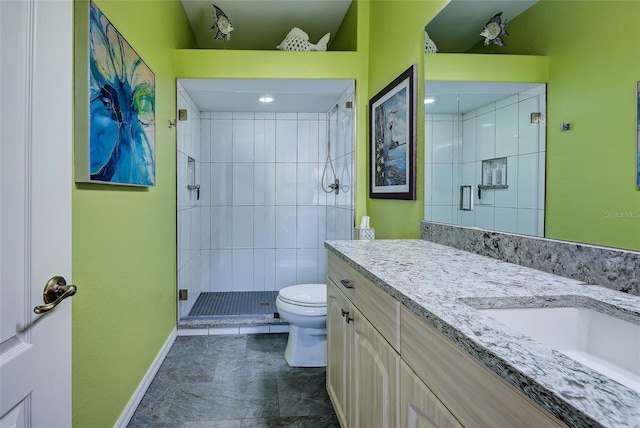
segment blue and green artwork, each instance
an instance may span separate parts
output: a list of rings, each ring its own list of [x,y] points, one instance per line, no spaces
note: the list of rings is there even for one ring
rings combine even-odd
[[[640,186],[640,80],[637,84],[637,141],[637,154],[636,152],[637,160],[637,186]]]
[[[91,2],[90,8],[89,77],[89,144],[90,178],[92,182],[145,186],[155,186],[155,75],[95,4]]]

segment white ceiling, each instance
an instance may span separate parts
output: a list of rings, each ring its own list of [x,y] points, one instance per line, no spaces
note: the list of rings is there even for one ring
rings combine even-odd
[[[503,12],[502,19],[512,20],[517,16],[535,4],[539,0],[451,0],[425,27],[427,32],[438,48],[438,52],[465,52],[479,42],[485,40],[480,35],[485,25],[496,13]],[[510,37],[528,37],[528,34],[519,34],[516,29],[512,30],[507,21],[506,30],[512,35],[501,37],[508,46]],[[488,52],[497,52],[501,48],[491,45],[486,47]]]
[[[475,109],[519,93],[532,89],[541,85],[541,83],[499,83],[477,82],[450,82],[428,81],[425,84],[425,98],[434,98],[435,102],[429,104],[425,104],[425,114],[463,114]]]
[[[324,34],[330,33],[333,38],[349,8],[352,0],[214,0],[213,2],[227,15],[234,29],[231,33],[231,38],[227,48],[232,49],[274,50],[293,27],[299,27],[308,34],[312,43],[316,43]],[[212,0],[181,0],[200,48],[214,48],[225,49],[224,40],[213,41],[217,30],[210,31],[213,23],[212,14]]]
[[[241,112],[286,112],[327,113],[345,92],[352,93],[354,89],[354,80],[278,80],[212,79],[179,79],[179,81],[192,99],[196,104],[200,111]],[[258,99],[266,94],[275,99],[270,103],[261,103]]]

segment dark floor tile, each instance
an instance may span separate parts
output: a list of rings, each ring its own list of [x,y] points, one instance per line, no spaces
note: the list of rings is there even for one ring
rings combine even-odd
[[[220,355],[243,355],[246,351],[247,335],[221,335],[219,336],[178,336],[170,350],[168,355],[189,355],[194,353]]]
[[[336,415],[328,415],[326,416],[302,416],[294,417],[272,418],[248,419],[242,420],[242,428],[340,428]]]
[[[278,377],[278,379],[291,378],[314,377],[319,377],[326,378],[326,367],[291,367],[287,366],[287,369],[282,372]]]
[[[292,368],[287,365],[283,356],[288,334],[265,335],[209,336],[182,336],[177,338],[132,418],[129,427],[134,428],[211,428],[268,427],[297,427],[322,428],[339,426],[325,389],[325,368]]]
[[[219,359],[214,374],[214,381],[222,380],[263,378],[266,379],[277,379],[291,377],[297,377],[318,376],[326,374],[325,368],[308,368],[290,367],[286,362],[284,356],[284,352],[268,352],[250,351],[248,350],[245,356],[232,358],[224,356]]]
[[[164,383],[157,383],[151,394],[146,395],[134,416],[140,423],[155,422],[162,423],[175,422],[208,421],[278,416],[277,388],[275,380],[262,379],[250,380],[242,379],[237,381],[206,383],[175,383],[169,387]],[[162,395],[161,388],[166,388],[169,392]]]
[[[303,416],[334,415],[335,413],[326,390],[326,380],[324,376],[313,376],[315,377],[295,378],[285,378],[277,380],[278,386],[278,398],[281,417],[294,416]]]
[[[165,412],[168,406],[174,401],[176,394],[176,390],[170,387],[166,387],[165,384],[154,379],[137,408],[131,420],[128,425],[128,428],[138,428],[155,427],[164,428],[175,421],[168,421],[165,417]]]
[[[218,359],[214,375],[214,381],[221,381],[237,379],[253,379],[257,378],[274,379],[287,370],[288,366],[284,358],[284,354],[252,352],[245,355],[236,357],[228,356]]]
[[[242,428],[242,419],[236,419],[234,420],[208,421],[187,422],[182,424],[180,428]]]
[[[174,423],[165,423],[151,422],[143,423],[132,419],[128,425],[127,424],[127,428],[176,428],[176,424]]]
[[[249,335],[247,338],[247,351],[267,352],[284,353],[288,339],[288,333],[278,333],[276,334],[272,333],[270,334],[261,334]]]
[[[171,354],[167,356],[158,371],[154,379],[155,381],[164,382],[204,383],[213,381],[213,377],[215,369],[219,356],[215,355],[194,352],[190,354],[185,353],[181,355]]]

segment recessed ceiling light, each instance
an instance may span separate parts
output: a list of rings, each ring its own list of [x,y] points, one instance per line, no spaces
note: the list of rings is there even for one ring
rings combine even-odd
[[[269,103],[273,101],[273,98],[268,96],[264,96],[259,98],[259,101],[263,103]]]
[[[434,98],[425,98],[424,100],[424,104],[428,104],[436,102]]]

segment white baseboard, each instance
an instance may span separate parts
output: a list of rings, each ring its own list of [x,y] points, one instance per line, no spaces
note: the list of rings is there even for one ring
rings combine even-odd
[[[120,417],[113,427],[116,428],[126,428],[139,404],[159,369],[167,354],[174,342],[177,336],[177,329],[175,326],[162,347],[128,403]]]

